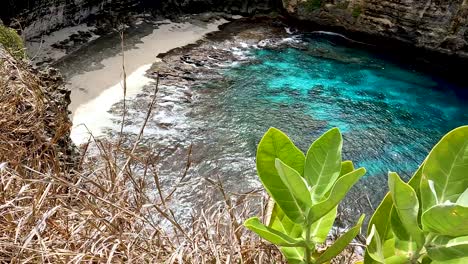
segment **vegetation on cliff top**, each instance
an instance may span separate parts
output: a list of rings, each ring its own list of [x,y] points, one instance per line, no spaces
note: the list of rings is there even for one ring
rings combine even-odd
[[[265,225],[256,217],[248,219],[244,225],[266,240],[278,246],[289,263],[312,264],[327,263],[345,249],[359,232],[363,219],[362,215],[357,225],[323,250],[317,250],[319,245],[324,242],[334,222],[337,206],[355,182],[366,173],[363,168],[355,170],[351,161],[341,161],[342,136],[337,128],[328,131],[312,144],[306,156],[297,148],[287,136],[280,131],[272,128],[267,132],[258,146],[257,157],[257,170],[263,185],[271,197],[273,205]],[[403,182],[396,172],[389,172],[388,179],[389,193],[384,199],[370,221],[364,263],[402,264],[406,263],[459,264],[468,262],[468,177],[468,126],[462,126],[451,131],[440,140],[408,183]]]
[[[364,219],[363,214],[356,225],[330,245],[323,245],[335,222],[338,205],[352,187],[367,171],[363,168],[355,169],[351,161],[342,161],[342,150],[343,140],[340,131],[336,128],[329,130],[311,145],[306,156],[299,150],[285,134],[272,127],[264,136],[258,147],[257,154],[257,170],[260,178],[267,191],[272,198],[271,216],[266,226],[256,217],[247,220],[244,225],[265,239],[279,246],[282,252],[289,263],[328,263],[345,249],[359,233]]]
[[[9,28],[2,25],[0,25],[0,45],[2,45],[11,55],[17,59],[24,59],[26,56],[23,40],[22,39],[14,29]]]

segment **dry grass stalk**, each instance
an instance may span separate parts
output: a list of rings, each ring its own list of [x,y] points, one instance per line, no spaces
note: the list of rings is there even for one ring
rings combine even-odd
[[[67,151],[66,147],[71,124],[67,116],[67,106],[60,103],[61,99],[52,97],[68,96],[59,89],[61,82],[60,76],[52,79],[36,71],[34,72],[26,63],[18,62],[2,49],[0,47],[0,162],[8,162],[11,168],[22,170],[21,164],[40,169],[50,168],[58,170],[54,165],[63,160]]]

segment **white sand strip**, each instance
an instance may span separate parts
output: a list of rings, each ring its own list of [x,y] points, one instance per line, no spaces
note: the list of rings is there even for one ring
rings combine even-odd
[[[107,113],[113,105],[123,99],[122,70],[122,58],[120,54],[100,61],[104,68],[73,76],[68,81],[72,92],[70,109],[73,113],[73,125],[71,136],[74,143],[78,145],[85,143],[89,137],[89,131],[95,136],[102,136],[102,130],[107,127],[112,127],[111,114]],[[146,72],[156,60],[156,56],[161,53],[167,52],[172,49],[192,43],[202,38],[205,34],[218,30],[218,26],[227,22],[226,20],[218,20],[203,26],[186,23],[170,23],[159,26],[153,33],[142,38],[140,43],[134,48],[125,52],[125,64],[127,75],[127,98],[131,98],[137,95],[145,85],[150,84],[152,80],[144,76]]]

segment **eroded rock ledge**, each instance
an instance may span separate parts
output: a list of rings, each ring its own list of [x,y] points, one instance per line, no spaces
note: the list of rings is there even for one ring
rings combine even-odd
[[[291,16],[301,20],[311,21],[321,25],[342,27],[347,31],[367,33],[373,36],[384,37],[404,42],[421,48],[461,57],[468,58],[468,0],[462,0],[334,0],[283,0],[284,7]]]
[[[308,21],[323,26],[339,27],[348,32],[357,32],[404,42],[416,47],[464,58],[468,58],[468,0],[315,0],[167,0],[161,1],[143,0],[17,0],[8,2],[5,7],[0,10],[0,17],[8,24],[14,24],[16,28],[22,29],[26,38],[33,37],[60,27],[81,23],[88,17],[104,13],[110,19],[117,18],[119,13],[126,13],[130,10],[146,10],[166,16],[181,13],[196,13],[210,11],[224,12],[248,15],[273,11],[283,12],[300,21]]]

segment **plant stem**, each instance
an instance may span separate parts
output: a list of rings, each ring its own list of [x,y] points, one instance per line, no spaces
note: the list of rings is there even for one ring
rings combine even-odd
[[[306,223],[304,226],[304,227],[306,230],[305,240],[306,244],[305,251],[306,264],[311,264],[311,256],[312,254],[310,244],[311,244],[310,237],[310,227],[307,223],[307,220]]]

